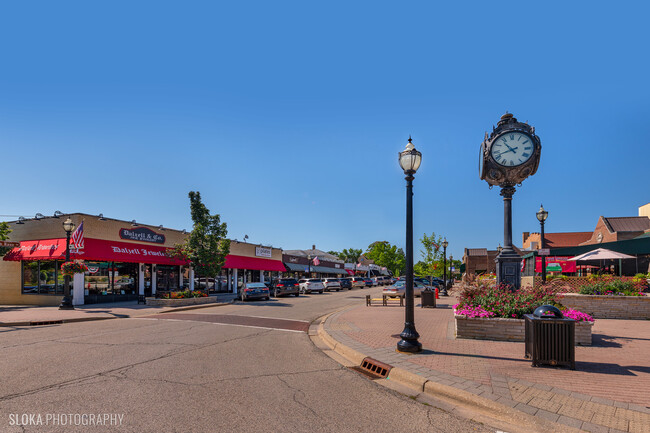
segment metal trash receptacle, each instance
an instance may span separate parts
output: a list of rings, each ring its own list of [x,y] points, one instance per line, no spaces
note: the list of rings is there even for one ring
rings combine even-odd
[[[435,293],[430,290],[426,289],[421,291],[421,307],[424,308],[436,308],[436,300]]]
[[[560,310],[553,306],[545,305],[536,309],[533,314],[525,315],[525,358],[532,360],[532,367],[543,365],[560,366],[565,365],[575,371],[575,323],[573,319],[564,318]]]

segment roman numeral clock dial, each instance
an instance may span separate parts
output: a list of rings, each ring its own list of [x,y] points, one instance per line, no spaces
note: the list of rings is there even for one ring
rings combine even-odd
[[[491,149],[491,154],[494,160],[500,165],[506,167],[510,167],[519,166],[529,160],[533,153],[533,143],[530,137],[526,134],[519,132],[508,132],[496,138]]]

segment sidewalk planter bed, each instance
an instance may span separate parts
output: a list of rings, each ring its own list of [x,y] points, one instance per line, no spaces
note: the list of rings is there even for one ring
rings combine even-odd
[[[146,297],[146,305],[151,306],[179,307],[182,306],[198,305],[214,303],[217,303],[217,297],[180,298],[182,299],[159,299],[151,297]]]
[[[488,318],[475,317],[471,318],[463,315],[455,315],[455,322],[456,338],[520,342],[524,342],[525,332],[525,323],[523,319],[496,318],[492,317]],[[577,321],[575,325],[575,341],[576,345],[586,346],[591,345],[592,335],[592,327],[594,322],[581,321]]]
[[[638,320],[650,320],[650,296],[623,296],[601,295],[585,295],[570,293],[566,293],[561,295],[560,303],[566,307],[579,310],[589,314],[595,318]]]

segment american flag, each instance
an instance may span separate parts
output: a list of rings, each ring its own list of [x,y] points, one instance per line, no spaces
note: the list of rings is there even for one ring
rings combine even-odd
[[[439,248],[440,248],[438,244],[434,242],[431,242],[431,243],[434,247],[437,251]]]
[[[83,220],[72,234],[71,238],[73,245],[78,249],[83,249],[84,247],[84,233],[83,224]]]
[[[314,257],[313,261],[314,265],[318,266],[320,263],[320,261],[317,256],[315,257]]]

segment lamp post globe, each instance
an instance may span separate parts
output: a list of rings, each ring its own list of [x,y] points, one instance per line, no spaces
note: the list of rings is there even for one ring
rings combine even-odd
[[[66,274],[64,277],[64,293],[59,309],[64,310],[70,310],[74,309],[70,295],[70,276]],[[68,217],[62,224],[63,228],[66,233],[66,256],[65,261],[68,262],[70,261],[70,242],[71,232],[74,230],[75,226],[74,222]]]
[[[540,243],[540,248],[543,249],[545,248],[545,237],[544,228],[545,222],[548,216],[548,212],[543,208],[543,205],[541,205],[539,210],[536,214],[536,216],[539,221],[541,226]],[[542,281],[542,283],[546,283],[546,256],[541,254]]]
[[[420,167],[422,154],[414,148],[410,135],[404,151],[398,153],[399,163],[404,172],[407,183],[406,190],[406,258],[405,281],[405,325],[403,330],[400,335],[401,339],[397,344],[397,351],[412,353],[422,351],[422,344],[418,341],[419,335],[415,329],[414,318],[413,264],[413,225],[412,184],[415,174]]]

